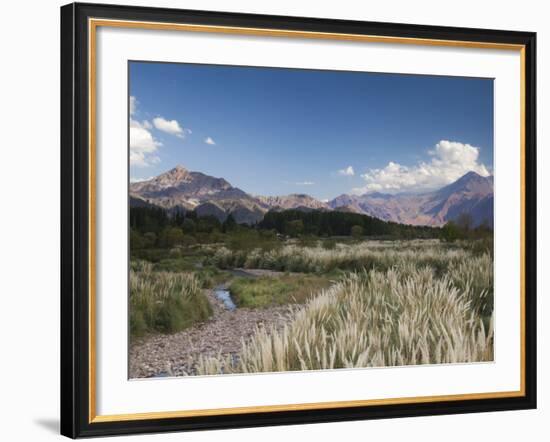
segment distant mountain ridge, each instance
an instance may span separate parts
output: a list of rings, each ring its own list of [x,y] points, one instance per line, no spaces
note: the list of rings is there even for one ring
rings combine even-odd
[[[256,196],[257,199],[268,206],[273,210],[287,210],[291,209],[318,210],[331,210],[328,204],[320,201],[306,194],[289,194],[291,195],[277,196]]]
[[[493,176],[483,177],[474,172],[469,172],[454,182],[435,191],[418,194],[395,194],[369,193],[361,195],[353,195],[343,194],[329,202],[329,206],[335,210],[344,209],[373,216],[386,221],[392,221],[404,224],[439,226],[456,219],[463,213],[471,215],[474,227],[483,223],[493,227]]]
[[[440,226],[464,213],[470,214],[475,226],[485,223],[493,227],[493,177],[483,177],[474,172],[469,172],[454,182],[435,191],[418,194],[397,194],[369,193],[362,195],[353,195],[343,194],[326,203],[318,200],[306,194],[293,194],[281,196],[254,196],[232,185],[223,178],[217,178],[198,172],[190,171],[181,166],[176,167],[149,180],[130,184],[130,204],[134,207],[156,206],[172,210],[195,210],[199,216],[213,215],[222,222],[231,214],[238,223],[253,224],[262,220],[266,212],[294,209],[306,211],[311,210],[332,210],[358,213],[373,216],[382,220],[414,225]]]
[[[217,178],[198,172],[190,171],[179,165],[174,168],[158,176],[146,181],[130,184],[130,196],[166,209],[177,208],[185,210],[195,210],[199,216],[213,215],[222,221],[232,212],[237,222],[251,224],[261,220],[268,208],[255,198],[238,188],[234,187],[223,178]]]

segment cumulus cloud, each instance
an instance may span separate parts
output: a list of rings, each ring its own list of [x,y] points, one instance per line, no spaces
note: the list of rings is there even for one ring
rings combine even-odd
[[[136,152],[151,153],[155,152],[162,143],[156,140],[155,139],[149,129],[150,125],[146,122],[140,122],[136,120],[130,120],[130,148]]]
[[[143,178],[131,177],[130,179],[130,183],[136,183],[145,182],[150,180],[154,178],[154,177]]]
[[[215,141],[210,137],[206,137],[204,140],[204,144],[205,143],[209,145],[216,145]]]
[[[431,156],[431,161],[422,161],[413,166],[407,166],[391,161],[382,169],[371,169],[361,175],[365,182],[364,186],[353,189],[351,193],[361,194],[373,191],[380,191],[390,193],[396,193],[404,191],[410,191],[415,192],[432,190],[451,183],[471,170],[483,176],[491,175],[486,166],[478,162],[479,152],[479,147],[454,141],[442,140],[435,147],[427,153]]]
[[[130,122],[130,166],[144,167],[159,163],[160,159],[156,152],[162,143],[154,137],[155,129],[183,139],[186,134],[190,134],[191,130],[182,127],[177,120],[168,120],[160,116],[155,118],[151,122],[147,120],[139,121],[136,117],[136,113],[138,113],[139,101],[135,96],[130,96],[129,100]]]
[[[347,176],[354,176],[355,174],[355,172],[352,166],[351,165],[343,169],[341,169],[337,171],[338,175]]]
[[[156,140],[151,132],[152,126],[150,122],[146,121],[140,122],[130,117],[130,138],[129,142],[130,146],[130,166],[145,167],[160,162],[160,158],[155,154],[157,149],[163,144]],[[137,103],[136,98],[132,96],[130,99],[130,111],[131,115],[135,114]]]
[[[157,117],[153,119],[153,124],[155,128],[166,133],[182,138],[186,135],[184,134],[191,132],[186,129],[182,128],[177,120],[167,120],[162,117]]]
[[[148,155],[142,152],[136,152],[130,151],[130,165],[136,167],[146,167],[157,164],[161,161],[159,157],[155,155]]]

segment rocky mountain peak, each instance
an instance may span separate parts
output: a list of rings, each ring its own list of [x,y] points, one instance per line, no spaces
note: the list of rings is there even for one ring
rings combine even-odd
[[[420,194],[404,193],[390,195],[377,193],[369,193],[361,195],[341,195],[328,203],[334,210],[354,211],[376,217],[383,220],[416,225],[431,225],[440,226],[464,213],[469,213],[474,219],[474,224],[478,225],[485,222],[492,226],[493,212],[493,176],[484,177],[471,170],[452,183],[437,190]]]
[[[181,165],[178,165],[166,172],[158,176],[157,179],[173,181],[171,182],[175,183],[182,181],[188,181],[190,177],[190,172],[186,168]]]
[[[175,167],[168,171],[168,173],[173,173],[188,172],[188,171],[183,165],[179,164],[175,166]]]
[[[459,192],[473,194],[481,196],[492,194],[493,190],[493,181],[491,176],[487,177],[482,176],[473,171],[470,171],[452,183],[442,188],[438,192],[439,195],[448,195]]]
[[[435,191],[418,194],[405,193],[389,195],[375,192],[361,195],[353,195],[343,194],[328,202],[320,201],[306,194],[300,193],[278,196],[253,196],[233,186],[223,178],[213,177],[200,172],[189,171],[180,164],[151,180],[130,184],[130,195],[134,200],[133,206],[148,204],[168,209],[175,208],[187,210],[194,210],[201,216],[211,215],[217,217],[222,221],[231,213],[237,221],[252,224],[261,220],[268,210],[333,210],[366,214],[383,220],[406,224],[440,226],[464,213],[472,214],[475,226],[486,222],[492,225],[493,213],[493,176],[484,177],[475,172],[469,172],[452,183]]]

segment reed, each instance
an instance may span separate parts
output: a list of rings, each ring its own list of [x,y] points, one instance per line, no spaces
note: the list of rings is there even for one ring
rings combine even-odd
[[[369,269],[351,272],[330,288],[322,291],[304,305],[293,307],[292,319],[283,330],[258,329],[252,339],[242,343],[242,351],[237,355],[222,355],[212,358],[201,358],[195,368],[197,374],[243,373],[430,364],[489,361],[493,359],[493,317],[484,322],[483,301],[492,290],[492,261],[485,257],[475,260],[464,259],[452,266],[448,274],[440,275],[429,265],[420,266],[405,259],[409,254],[393,250],[392,255],[400,261],[384,271]],[[430,250],[423,256],[424,260],[444,260],[437,251]],[[446,259],[452,261],[462,256],[462,252],[456,252]],[[342,255],[336,254],[320,259],[340,259]],[[348,251],[340,251],[343,255],[347,256]]]
[[[438,240],[416,241],[366,241],[356,244],[338,244],[333,248],[328,249],[320,243],[312,247],[302,247],[294,244],[271,250],[263,250],[259,248],[250,251],[234,250],[223,247],[219,248],[210,259],[213,264],[220,268],[231,268],[235,267],[256,268],[295,272],[325,273],[337,270],[359,271],[365,269],[387,270],[392,267],[413,263],[417,268],[430,266],[439,274],[446,272],[450,267],[455,266],[471,257],[477,256],[464,247],[451,247],[442,245]]]
[[[153,271],[153,265],[143,261],[132,262],[130,273],[130,331],[132,338],[153,332],[171,333],[182,330],[198,322],[206,320],[212,313],[211,307],[201,287],[201,281],[197,276],[191,273],[178,273],[159,271]]]

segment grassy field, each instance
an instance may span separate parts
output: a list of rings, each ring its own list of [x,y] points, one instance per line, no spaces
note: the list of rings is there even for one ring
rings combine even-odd
[[[438,240],[415,240],[411,241],[363,241],[351,243],[337,243],[331,248],[327,248],[320,241],[309,246],[302,246],[298,244],[289,244],[273,250],[256,249],[249,251],[219,247],[209,261],[218,268],[229,268],[236,267],[269,269],[278,271],[295,272],[324,273],[342,270],[356,270],[369,269],[386,270],[396,265],[411,263],[417,267],[430,266],[439,274],[446,271],[456,263],[462,262],[467,258],[476,254],[469,250],[473,247],[465,242],[461,245],[454,244],[450,245],[442,243]],[[477,255],[489,254],[489,251],[479,250]]]
[[[491,243],[483,240],[447,243],[436,240],[350,240],[309,238],[266,243],[254,248],[251,242],[226,241],[222,244],[206,244],[168,250],[150,250],[133,264],[131,274],[130,319],[132,336],[138,336],[152,332],[168,333],[185,329],[209,318],[212,311],[203,290],[223,283],[228,287],[238,307],[263,308],[288,304],[292,314],[284,329],[258,329],[251,339],[244,341],[238,355],[201,356],[190,374],[240,373],[402,365],[489,361],[493,359],[493,260]],[[229,271],[235,268],[261,269],[284,272],[251,278],[233,276]]]
[[[230,284],[229,289],[236,304],[240,307],[247,307],[251,308],[275,305],[291,304],[302,304],[317,293],[331,285],[331,280],[326,277],[315,275],[284,274],[276,276],[265,276],[254,279],[248,278],[235,278]]]
[[[238,373],[404,365],[486,361],[493,360],[493,262],[490,251],[465,243],[451,247],[434,241],[411,241],[407,242],[366,242],[350,245],[339,245],[330,251],[317,246],[309,247],[286,246],[274,252],[257,252],[244,259],[237,253],[221,249],[215,258],[222,267],[234,262],[251,267],[319,272],[349,269],[331,288],[321,290],[304,305],[294,307],[293,318],[283,331],[259,329],[251,341],[244,343],[238,357],[202,358],[197,370],[198,374]]]

